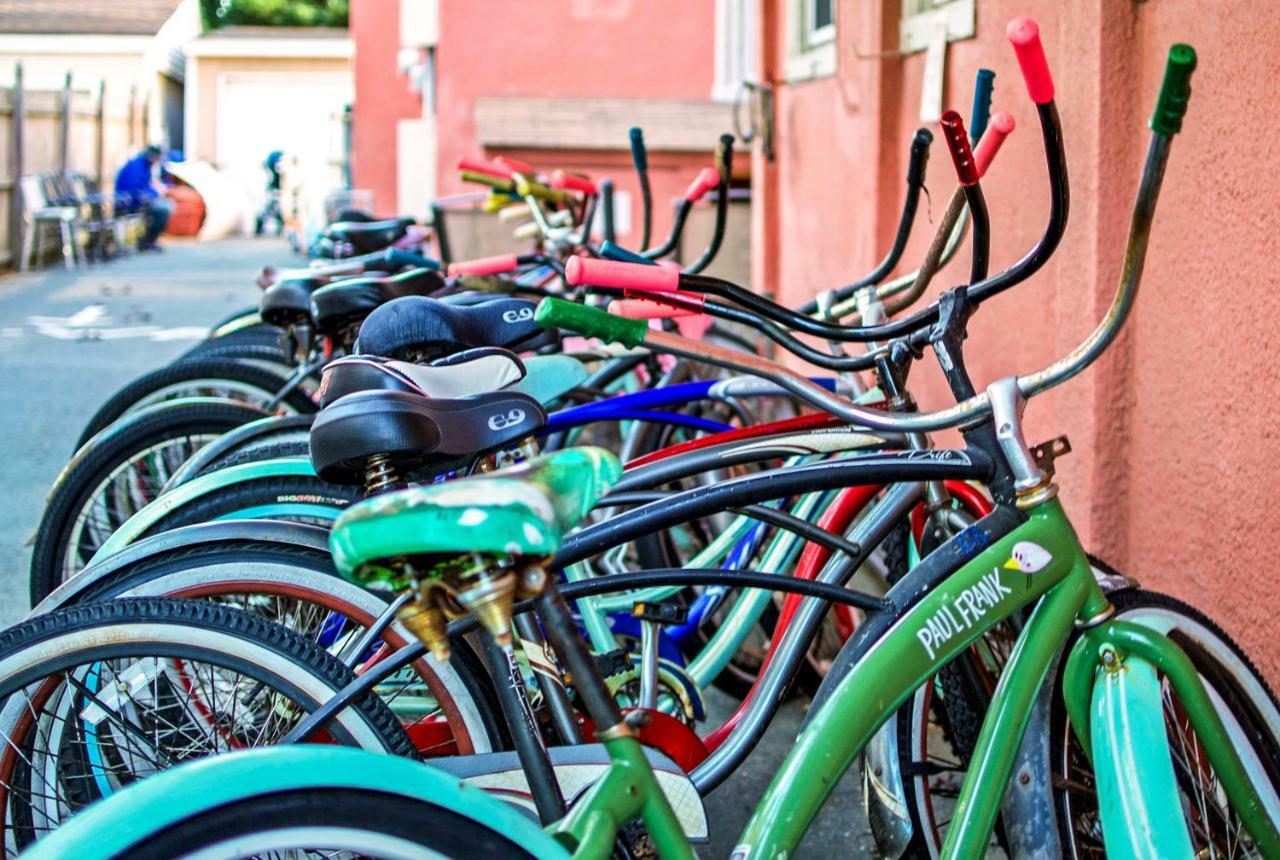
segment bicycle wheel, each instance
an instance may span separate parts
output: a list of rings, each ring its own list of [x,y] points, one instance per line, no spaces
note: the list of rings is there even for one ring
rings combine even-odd
[[[1174,598],[1155,592],[1138,589],[1110,595],[1118,618],[1163,632],[1184,650],[1196,668],[1250,772],[1266,778],[1273,816],[1280,786],[1280,710],[1274,694],[1246,654],[1218,625],[1194,608]],[[1198,857],[1232,858],[1261,856],[1232,810],[1173,690],[1163,682],[1165,715],[1176,779],[1193,848]],[[1065,854],[1075,857],[1104,857],[1105,853],[1092,771],[1070,727],[1060,696],[1055,698],[1052,743],[1058,821]]]
[[[6,850],[15,853],[88,805],[175,764],[235,750],[270,745],[355,676],[337,660],[290,631],[248,614],[199,600],[125,599],[81,606],[33,618],[0,635],[0,799]],[[368,695],[336,717],[323,741],[401,755],[413,755],[413,748],[394,716],[376,696]]]
[[[123,387],[100,407],[88,423],[77,443],[77,450],[102,430],[122,416],[152,404],[181,397],[213,397],[263,407],[272,401],[285,384],[285,377],[280,371],[249,362],[217,357],[209,358],[198,357],[168,365],[145,374]],[[295,387],[281,402],[280,407],[291,412],[314,412],[318,407],[304,390]]]
[[[346,656],[387,605],[384,599],[339,577],[327,552],[260,541],[237,541],[179,547],[116,570],[73,597],[77,604],[127,597],[195,597],[230,606],[284,626],[336,656]],[[418,752],[425,756],[490,752],[504,747],[495,696],[483,667],[463,639],[454,643],[454,659],[442,664],[427,656],[389,677],[374,690],[408,730]],[[364,668],[411,641],[411,635],[395,623],[348,661]]]
[[[127,419],[83,448],[63,471],[53,489],[38,528],[31,561],[30,584],[33,606],[65,580],[81,569],[116,528],[157,496],[170,475],[195,451],[225,431],[263,416],[262,411],[247,405],[209,401],[158,406]]]

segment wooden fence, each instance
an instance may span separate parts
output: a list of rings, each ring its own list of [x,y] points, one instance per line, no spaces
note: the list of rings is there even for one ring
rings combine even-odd
[[[69,72],[62,90],[24,90],[21,63],[16,68],[13,87],[0,89],[0,266],[15,266],[22,239],[22,203],[18,180],[26,175],[73,170],[97,179],[105,189],[113,182],[115,170],[146,142],[146,110],[135,89],[119,93],[100,85],[93,91],[77,90]]]

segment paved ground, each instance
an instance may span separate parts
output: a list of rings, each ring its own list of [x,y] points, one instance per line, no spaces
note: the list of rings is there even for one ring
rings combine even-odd
[[[243,239],[210,244],[170,241],[162,253],[138,255],[72,272],[56,269],[0,277],[0,416],[4,416],[5,439],[0,452],[0,484],[8,494],[0,510],[0,625],[16,621],[28,610],[27,583],[30,548],[26,546],[38,523],[45,496],[92,413],[111,393],[141,373],[159,367],[203,337],[209,325],[258,299],[252,276],[262,264],[288,262],[291,254],[283,241]]]
[[[28,542],[39,520],[44,498],[92,412],[121,385],[183,352],[216,321],[257,301],[253,275],[263,263],[290,264],[291,256],[282,241],[245,239],[206,245],[170,242],[163,253],[141,255],[74,272],[51,270],[0,278],[0,416],[4,416],[6,437],[0,452],[0,484],[9,495],[0,508],[0,625],[17,622],[28,610]],[[746,765],[707,800],[714,840],[699,852],[706,857],[728,857],[748,817],[792,743],[804,711],[804,702],[792,701],[784,709]],[[801,857],[833,852],[858,856],[868,854],[871,844],[862,812],[856,775],[846,777],[802,847]],[[707,701],[713,718],[722,718],[734,709],[731,699],[712,690]]]

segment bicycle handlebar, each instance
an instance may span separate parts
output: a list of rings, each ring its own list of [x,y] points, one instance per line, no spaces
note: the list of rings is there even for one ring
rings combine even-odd
[[[991,400],[985,391],[945,409],[926,413],[888,413],[859,407],[826,391],[798,373],[759,356],[682,338],[670,333],[650,330],[643,321],[620,319],[599,310],[548,298],[540,304],[534,318],[547,327],[564,327],[607,340],[614,340],[632,348],[643,344],[653,349],[750,373],[776,383],[814,405],[851,423],[879,430],[903,432],[928,432],[951,428],[991,413]],[[1180,44],[1171,48],[1152,126],[1152,136],[1131,218],[1120,283],[1108,312],[1091,333],[1075,350],[1041,371],[1016,378],[1021,395],[1031,397],[1078,374],[1095,361],[1114,340],[1131,309],[1140,282],[1155,209],[1173,134],[1179,130],[1190,92],[1189,80],[1196,63],[1194,49]],[[1052,111],[1052,104],[1041,104],[1043,118],[1045,109]],[[1043,78],[1035,79],[1043,96]]]

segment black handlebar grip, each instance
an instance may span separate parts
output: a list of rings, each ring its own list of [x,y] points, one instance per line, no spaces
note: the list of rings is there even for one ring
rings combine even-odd
[[[722,134],[719,139],[715,153],[715,164],[720,175],[722,184],[727,184],[731,181],[734,136],[730,134]]]
[[[925,183],[925,176],[933,135],[928,129],[920,128],[915,133],[911,146],[908,170],[906,180],[910,187],[923,187]]]

